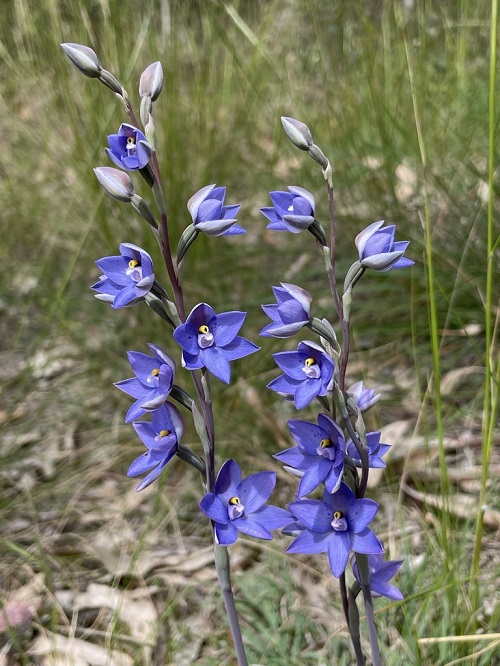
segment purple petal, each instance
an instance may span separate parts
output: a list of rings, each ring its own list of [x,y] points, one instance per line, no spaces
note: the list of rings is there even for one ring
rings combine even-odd
[[[298,447],[294,447],[275,454],[273,457],[277,459],[282,463],[301,470],[308,469],[312,461],[311,456],[305,455],[300,450]]]
[[[157,468],[154,470],[141,481],[136,488],[136,491],[139,492],[147,487],[154,481],[155,481],[164,469],[168,462],[169,462],[170,458],[165,460],[159,464]]]
[[[238,495],[245,508],[245,514],[247,515],[259,509],[269,498],[272,493],[276,483],[276,473],[267,471],[253,474],[242,480],[237,490]]]
[[[115,386],[127,394],[136,399],[141,399],[149,394],[149,391],[136,377],[128,379],[118,382],[114,383],[114,387]]]
[[[193,222],[196,220],[198,213],[199,208],[201,204],[208,196],[211,191],[215,188],[215,183],[204,187],[201,189],[190,198],[187,204],[187,207],[191,215]]]
[[[362,499],[356,499],[350,506],[348,512],[348,517],[350,528],[353,532],[358,533],[365,529],[368,524],[369,524],[376,514],[378,510],[378,504],[370,499],[364,498]]]
[[[261,348],[256,345],[245,338],[237,336],[230,343],[222,348],[224,355],[228,361],[236,360],[242,358],[259,350]]]
[[[353,551],[365,554],[372,554],[383,553],[384,549],[382,544],[373,532],[368,528],[359,533],[350,533],[351,546]]]
[[[326,503],[318,500],[299,500],[288,505],[289,509],[295,517],[303,523],[307,528],[320,533],[325,532],[332,533],[331,523],[332,517],[332,511]]]
[[[143,409],[140,405],[140,401],[136,401],[131,405],[126,414],[125,423],[130,423],[146,414],[147,410]]]
[[[342,480],[342,475],[344,467],[343,463],[339,465],[331,468],[328,475],[325,480],[325,487],[327,491],[331,494],[337,492],[340,487]]]
[[[366,244],[373,234],[384,225],[384,220],[380,220],[371,224],[357,235],[355,239],[355,244],[358,250],[360,258],[362,257],[365,249]]]
[[[222,313],[216,316],[216,324],[213,331],[214,334],[215,344],[220,347],[227,345],[234,340],[244,321],[246,316],[246,312],[233,311]]]
[[[296,419],[288,420],[288,426],[293,437],[301,449],[311,455],[317,455],[316,451],[321,441],[325,436],[325,432],[320,427],[313,423]]]
[[[190,323],[185,323],[178,326],[173,332],[173,336],[176,341],[181,347],[182,349],[190,354],[195,356],[199,353],[200,349],[198,342],[197,330]]]
[[[296,409],[301,409],[308,405],[314,398],[320,394],[321,390],[321,381],[314,379],[307,379],[299,385],[295,391],[294,400]]]
[[[271,540],[272,536],[268,530],[255,519],[251,516],[244,516],[232,521],[233,525],[241,532],[249,536],[266,540]]]
[[[326,533],[319,533],[306,530],[299,534],[295,539],[288,547],[285,551],[286,553],[307,554],[316,554],[326,552],[328,548],[328,542],[332,536],[332,532]]]
[[[391,252],[395,231],[395,225],[390,225],[376,231],[367,241],[364,248],[363,257],[366,257]]]
[[[198,210],[198,214],[195,223],[197,227],[199,222],[204,222],[217,220],[221,220],[222,212],[222,204],[219,200],[212,198],[206,198],[200,205]]]
[[[329,541],[328,548],[328,556],[330,567],[334,576],[338,578],[345,570],[348,561],[351,543],[348,532],[335,532],[334,537]]]
[[[324,481],[331,469],[331,462],[324,458],[318,457],[316,462],[309,467],[305,472],[300,482],[298,492],[299,498],[308,495]]]
[[[227,508],[219,497],[213,493],[207,493],[202,499],[199,504],[200,508],[210,519],[222,524],[227,524],[229,520]]]
[[[123,288],[119,293],[116,294],[112,306],[115,310],[116,309],[123,307],[131,303],[138,298],[135,286]]]
[[[238,531],[231,521],[224,525],[220,523],[215,523],[215,532],[217,539],[218,543],[222,545],[230,545],[235,542],[238,536]]]
[[[121,256],[112,256],[101,258],[95,262],[101,271],[109,278],[118,285],[123,286],[128,286],[131,282],[131,278],[126,274],[126,270],[128,267],[128,262]]]
[[[280,369],[288,376],[297,381],[302,381],[306,378],[302,368],[305,360],[303,355],[295,351],[291,351],[289,352],[280,352],[273,355],[274,360]]]
[[[222,234],[223,236],[227,236],[242,235],[247,233],[246,229],[237,224],[233,224],[229,229]]]
[[[157,466],[159,463],[158,459],[154,456],[152,456],[150,451],[146,451],[134,460],[129,467],[127,471],[127,476],[132,477],[137,476]]]
[[[201,349],[199,355],[204,365],[212,374],[225,383],[230,383],[231,371],[229,362],[222,350],[213,346],[205,349]]]
[[[198,230],[203,232],[209,236],[213,236],[215,237],[219,236],[226,235],[233,225],[235,224],[236,220],[232,219],[220,219],[216,220],[209,220],[202,222],[196,222],[194,227]]]
[[[271,505],[266,505],[251,514],[256,520],[269,530],[278,529],[287,525],[290,523],[291,517],[290,513],[284,509]]]
[[[285,375],[281,375],[275,379],[270,382],[266,387],[272,390],[286,395],[293,395],[295,392],[299,382],[291,379]]]
[[[231,496],[236,495],[238,486],[241,482],[241,471],[237,462],[232,459],[228,459],[221,467],[216,480],[215,487],[215,493],[218,495],[222,495],[223,499],[228,500]]]

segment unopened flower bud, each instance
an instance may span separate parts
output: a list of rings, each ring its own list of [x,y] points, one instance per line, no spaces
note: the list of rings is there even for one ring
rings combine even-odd
[[[99,78],[102,69],[96,54],[92,49],[86,46],[74,43],[63,43],[61,46],[67,56],[74,66],[84,75],[90,78]]]
[[[158,97],[162,89],[164,80],[162,67],[159,61],[148,66],[141,75],[139,85],[139,93],[141,97],[150,97],[153,103]]]
[[[127,173],[111,167],[96,167],[94,172],[99,182],[103,188],[110,196],[119,201],[124,202],[131,202],[133,196],[135,192],[132,181]]]
[[[308,151],[313,144],[313,137],[308,127],[302,122],[289,117],[281,117],[281,121],[284,129],[288,137],[295,146],[301,150]]]
[[[111,73],[104,69],[101,69],[99,76],[99,80],[110,89],[118,95],[123,97],[123,88],[119,82]]]
[[[328,160],[320,148],[317,145],[313,144],[308,148],[309,155],[321,166],[324,171],[329,167],[329,162]]]
[[[148,123],[150,114],[152,109],[152,104],[151,97],[147,96],[143,96],[141,100],[140,107],[140,115],[141,121],[144,126]]]

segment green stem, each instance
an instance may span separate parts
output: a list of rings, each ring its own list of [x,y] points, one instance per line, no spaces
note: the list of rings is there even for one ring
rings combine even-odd
[[[373,604],[370,587],[370,577],[368,561],[368,556],[356,552],[356,562],[357,562],[361,588],[363,593],[365,608],[372,658],[373,666],[381,666],[381,659],[378,641]]]
[[[440,487],[443,498],[444,513],[441,522],[441,539],[446,555],[445,562],[451,562],[450,554],[451,542],[448,537],[449,533],[449,519],[448,503],[450,488],[444,444],[444,433],[442,413],[441,380],[440,346],[438,334],[438,326],[434,266],[434,257],[432,247],[432,227],[427,180],[427,158],[424,140],[411,59],[408,44],[408,39],[405,33],[404,41],[409,77],[415,124],[422,168],[424,203],[424,222],[425,252],[427,272],[426,280],[429,302],[428,307],[430,326],[430,341],[433,365],[434,409],[438,442],[438,452],[440,475]]]
[[[232,590],[230,575],[230,563],[227,548],[216,543],[214,546],[214,553],[215,565],[218,577],[219,584],[222,591],[228,619],[230,630],[233,638],[238,666],[249,666],[246,655]]]
[[[472,583],[469,592],[470,603],[473,617],[478,615],[474,612],[479,609],[479,575],[483,528],[483,518],[493,440],[494,426],[498,409],[497,399],[500,363],[496,357],[496,372],[495,369],[492,314],[493,305],[494,241],[493,237],[494,191],[495,125],[495,105],[498,26],[498,10],[499,0],[492,0],[491,7],[490,56],[489,112],[488,184],[489,188],[487,218],[486,278],[485,311],[485,381],[483,411],[482,450],[482,474],[476,519],[474,547],[471,568]]]

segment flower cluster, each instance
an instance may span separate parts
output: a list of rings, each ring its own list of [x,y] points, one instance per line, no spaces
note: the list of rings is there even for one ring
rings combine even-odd
[[[409,242],[394,240],[396,228],[381,221],[368,225],[354,240],[360,258],[348,270],[342,295],[338,293],[335,272],[335,232],[334,205],[330,205],[330,246],[317,219],[314,195],[297,185],[270,194],[272,206],[259,209],[269,222],[267,229],[298,234],[306,229],[315,236],[326,261],[328,281],[343,333],[340,345],[330,321],[311,316],[312,296],[299,286],[285,282],[272,288],[276,303],[261,306],[271,321],[261,331],[260,336],[287,339],[308,327],[319,340],[300,340],[295,349],[272,354],[281,372],[267,387],[292,403],[287,408],[300,410],[311,406],[316,399],[322,407],[315,420],[289,419],[288,426],[295,445],[274,455],[295,476],[300,478],[296,499],[285,509],[267,503],[276,485],[276,473],[267,470],[244,477],[236,460],[226,459],[215,476],[215,434],[210,387],[210,374],[227,385],[231,378],[231,362],[246,357],[260,348],[239,334],[247,313],[234,310],[218,313],[204,301],[194,306],[187,318],[180,265],[200,232],[212,237],[241,235],[247,232],[237,222],[240,204],[225,204],[226,188],[210,184],[199,189],[186,203],[191,220],[182,233],[175,258],[170,250],[169,227],[157,156],[155,152],[153,107],[163,88],[163,72],[160,63],[152,63],[142,74],[139,85],[141,131],[124,87],[102,67],[96,54],[87,47],[71,43],[62,45],[66,54],[79,72],[104,84],[122,99],[132,124],[122,123],[116,134],[109,134],[106,154],[116,167],[96,167],[95,174],[105,191],[118,201],[130,204],[155,232],[169,279],[172,298],[156,278],[149,252],[131,243],[120,243],[119,255],[103,257],[96,262],[102,274],[92,287],[98,298],[118,310],[144,301],[170,327],[182,370],[191,373],[196,397],[174,383],[177,365],[171,355],[155,344],[148,344],[151,354],[129,350],[128,357],[134,376],[114,384],[134,400],[125,417],[147,449],[128,466],[129,477],[143,476],[136,490],[141,491],[155,481],[175,455],[202,473],[206,492],[198,506],[212,523],[217,571],[225,595],[230,587],[226,548],[242,534],[265,540],[271,539],[273,529],[295,537],[285,552],[307,554],[326,553],[333,576],[344,576],[351,552],[353,563],[353,599],[360,589],[397,600],[403,596],[389,581],[402,563],[383,559],[383,545],[369,526],[380,508],[376,502],[364,497],[369,467],[386,467],[382,458],[389,449],[378,431],[366,433],[362,414],[373,406],[381,396],[360,381],[346,390],[345,381],[349,354],[350,316],[353,288],[367,268],[380,273],[413,265],[404,255]],[[305,124],[290,118],[282,118],[283,128],[294,145],[311,156],[320,165],[328,187],[329,199],[333,203],[332,167]],[[174,401],[190,412],[201,443],[204,459],[181,443],[184,431],[183,416]],[[137,172],[152,189],[157,213],[136,193],[130,173]],[[238,664],[246,663],[238,637]],[[307,497],[320,489],[322,500]],[[238,623],[234,615],[230,624],[233,632]],[[353,616],[347,617],[349,629],[353,629]]]

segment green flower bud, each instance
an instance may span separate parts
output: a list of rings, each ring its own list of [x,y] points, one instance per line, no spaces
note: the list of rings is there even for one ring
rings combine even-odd
[[[67,56],[74,66],[84,75],[90,78],[99,78],[102,69],[96,54],[92,49],[86,46],[74,43],[63,43],[61,46]]]
[[[132,181],[126,172],[110,167],[96,167],[94,172],[99,182],[105,191],[113,198],[121,202],[131,202],[135,192]]]
[[[284,129],[288,137],[295,146],[301,150],[308,151],[311,146],[313,146],[313,137],[308,127],[302,122],[289,117],[281,117],[281,121]]]

